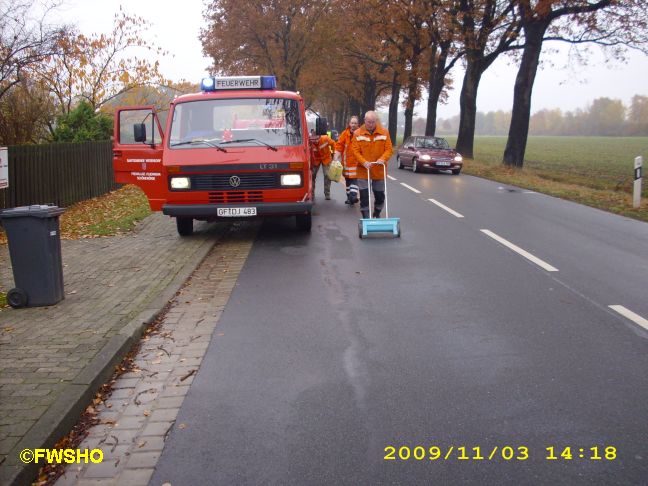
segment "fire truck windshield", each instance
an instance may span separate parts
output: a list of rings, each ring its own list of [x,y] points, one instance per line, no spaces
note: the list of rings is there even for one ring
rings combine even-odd
[[[182,149],[203,149],[212,147],[216,144],[227,142],[231,146],[259,146],[259,143],[272,146],[294,146],[302,144],[302,130],[298,104],[296,100],[280,98],[242,98],[238,99],[211,99],[178,103],[174,109],[168,147]],[[204,143],[191,143],[194,141]]]

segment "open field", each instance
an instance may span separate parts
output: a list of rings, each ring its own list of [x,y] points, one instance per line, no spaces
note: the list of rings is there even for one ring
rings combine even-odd
[[[475,160],[466,160],[463,172],[527,188],[638,219],[648,222],[648,181],[644,180],[642,191],[642,204],[640,209],[632,209],[633,162],[636,156],[643,155],[645,167],[648,163],[648,137],[529,137],[524,166],[522,170],[509,169],[500,164],[506,142],[506,137],[483,136],[475,138]],[[456,137],[447,137],[452,147],[456,144]]]
[[[633,179],[633,161],[636,156],[642,155],[648,163],[648,137],[557,137],[543,136],[529,138],[525,159],[524,168],[532,169],[541,177],[551,180],[580,184],[597,189],[620,190],[631,192]],[[506,142],[506,137],[484,137],[475,138],[475,160],[490,165],[500,165]],[[454,146],[457,137],[448,137],[448,141]],[[644,184],[643,195],[648,197],[648,187]]]

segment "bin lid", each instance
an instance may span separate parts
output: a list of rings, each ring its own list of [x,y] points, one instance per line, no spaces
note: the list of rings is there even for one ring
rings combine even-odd
[[[59,208],[58,206],[50,205],[30,205],[7,209],[0,211],[0,218],[4,219],[20,217],[29,217],[46,218],[58,216],[64,212],[64,208]]]

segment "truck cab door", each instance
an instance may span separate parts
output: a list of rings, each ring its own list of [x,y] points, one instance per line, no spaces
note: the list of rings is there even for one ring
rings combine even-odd
[[[113,148],[113,166],[116,183],[135,184],[142,188],[150,200],[161,195],[160,187],[166,189],[166,174],[163,167],[162,161],[164,138],[159,118],[153,106],[137,106],[133,107],[118,107],[115,113]]]

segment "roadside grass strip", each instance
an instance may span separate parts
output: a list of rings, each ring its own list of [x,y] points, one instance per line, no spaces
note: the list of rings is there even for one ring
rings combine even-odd
[[[414,188],[413,187],[401,182],[400,184],[413,192],[418,194],[422,194],[420,193],[422,192]]]
[[[620,305],[609,305],[608,307],[630,320],[647,330],[648,330],[648,320],[639,315]]]
[[[538,258],[526,251],[505,239],[490,231],[486,229],[481,229],[480,231],[495,240],[539,266],[545,270],[551,272],[556,272],[559,270],[546,262]]]
[[[427,200],[448,212],[458,218],[464,218],[464,216],[456,211],[455,211],[434,199],[429,199]]]

